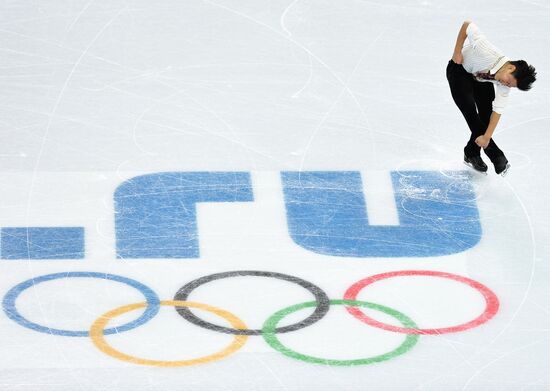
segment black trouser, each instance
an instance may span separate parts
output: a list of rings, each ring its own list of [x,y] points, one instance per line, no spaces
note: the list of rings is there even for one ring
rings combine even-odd
[[[479,82],[469,73],[465,70],[461,64],[457,64],[450,60],[447,67],[446,73],[453,99],[455,103],[462,113],[471,131],[471,136],[464,150],[465,156],[470,157],[479,156],[481,148],[475,143],[475,139],[479,136],[483,135],[487,129],[492,111],[492,103],[495,98],[495,93],[493,84],[488,82]],[[505,155],[491,138],[488,146],[484,149],[485,153],[493,163],[497,158]]]

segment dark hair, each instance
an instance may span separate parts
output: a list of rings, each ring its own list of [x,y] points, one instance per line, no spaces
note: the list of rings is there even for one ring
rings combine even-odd
[[[527,91],[531,89],[532,84],[536,79],[536,69],[531,65],[527,64],[527,62],[523,60],[519,60],[515,61],[510,61],[510,63],[516,67],[516,68],[512,74],[517,81],[517,86],[520,90]]]

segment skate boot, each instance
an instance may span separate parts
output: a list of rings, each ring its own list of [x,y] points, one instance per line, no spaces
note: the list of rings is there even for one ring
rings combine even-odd
[[[486,172],[488,168],[486,164],[483,161],[480,156],[466,157],[468,156],[464,155],[464,163],[468,166],[482,173],[486,174]]]
[[[500,175],[504,177],[507,173],[508,171],[511,166],[506,158],[507,157],[502,156],[501,157],[497,157],[494,162],[493,162],[496,174]]]

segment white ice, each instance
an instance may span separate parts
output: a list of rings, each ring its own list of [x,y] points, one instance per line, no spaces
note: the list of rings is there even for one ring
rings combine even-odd
[[[164,368],[121,361],[99,351],[88,338],[50,335],[25,328],[0,312],[0,390],[286,390],[550,390],[550,324],[549,168],[550,88],[546,70],[550,68],[550,3],[543,0],[370,0],[322,1],[300,0],[195,0],[179,1],[85,0],[38,2],[2,1],[0,8],[0,227],[85,227],[85,257],[79,260],[0,259],[0,297],[22,281],[54,272],[92,271],[126,276],[153,288],[162,300],[171,300],[181,285],[208,274],[236,270],[265,270],[297,276],[323,288],[331,299],[341,299],[348,286],[365,277],[396,270],[431,270],[457,274],[480,282],[497,294],[501,306],[496,316],[481,326],[457,333],[421,336],[410,352],[373,365],[339,367],[301,362],[274,351],[260,336],[251,336],[240,350],[222,360],[194,366]],[[423,170],[436,171],[469,170],[462,165],[462,148],[470,132],[450,96],[444,72],[462,21],[472,19],[507,56],[535,64],[540,75],[531,92],[515,91],[494,136],[512,164],[509,176],[471,175],[483,235],[478,245],[463,252],[439,257],[355,258],[316,254],[297,245],[288,234],[280,171],[359,171],[364,181],[370,223],[377,225],[399,225],[389,177],[391,171]],[[197,204],[200,257],[195,259],[116,259],[113,191],[123,182],[139,175],[164,172],[204,172],[208,171],[251,172],[255,202]],[[26,318],[47,327],[85,330],[108,310],[144,300],[137,290],[111,281],[60,279],[29,288],[17,298],[18,309]],[[483,311],[484,303],[479,293],[456,281],[425,277],[398,277],[365,288],[358,298],[400,310],[422,327],[445,327],[469,321]],[[148,323],[129,332],[104,337],[114,347],[128,354],[159,360],[181,360],[211,354],[230,344],[234,337],[205,330],[184,321],[167,305]],[[343,360],[384,354],[402,343],[406,336],[364,325],[347,314],[342,306],[332,306],[328,315],[315,325],[279,337],[288,346],[305,354]],[[209,283],[195,290],[189,299],[216,306],[238,315],[250,328],[259,328],[275,311],[313,298],[301,288],[277,279],[241,277]],[[304,319],[312,310],[303,310],[282,320],[283,325]],[[110,326],[134,320],[139,310],[114,318]],[[392,318],[370,310],[373,318],[398,325]],[[216,315],[196,311],[202,318],[223,324]]]

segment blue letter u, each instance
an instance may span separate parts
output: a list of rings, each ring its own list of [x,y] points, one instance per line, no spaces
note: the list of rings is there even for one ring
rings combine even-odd
[[[360,173],[353,171],[336,171],[332,172],[283,172],[282,177],[289,230],[292,239],[303,248],[322,254],[349,257],[426,257],[447,255],[463,251],[477,245],[481,236],[481,229],[474,191],[467,172],[412,171],[391,173],[399,221],[399,226],[369,225]]]

